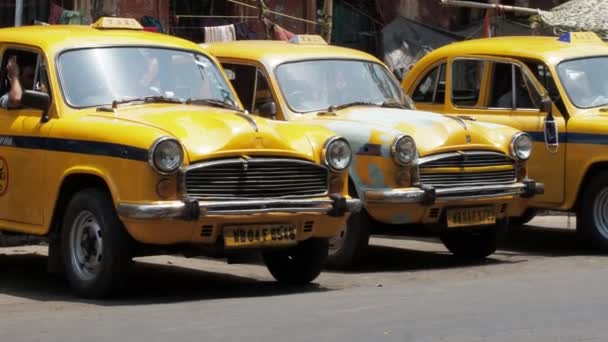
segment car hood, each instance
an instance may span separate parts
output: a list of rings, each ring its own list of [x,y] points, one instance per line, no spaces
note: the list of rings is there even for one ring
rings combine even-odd
[[[505,149],[516,130],[500,125],[476,122],[429,112],[388,108],[381,108],[360,106],[340,110],[333,114],[309,115],[302,116],[300,120],[315,122],[339,133],[347,138],[356,137],[356,140],[367,140],[367,143],[390,145],[397,135],[406,134],[414,138],[421,156],[450,148],[455,149],[484,149],[499,150],[506,153]]]
[[[176,138],[183,144],[188,154],[190,161],[202,160],[211,156],[225,153],[232,154],[240,153],[247,154],[255,153],[286,154],[315,161],[318,159],[315,153],[316,145],[310,137],[320,133],[313,130],[301,129],[297,130],[282,123],[278,123],[226,109],[203,106],[187,105],[146,104],[120,108],[114,113],[97,112],[94,116],[141,124],[159,129]]]

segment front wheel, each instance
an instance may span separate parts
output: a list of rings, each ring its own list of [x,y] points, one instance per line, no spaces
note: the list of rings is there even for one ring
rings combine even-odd
[[[509,227],[512,228],[519,228],[524,225],[526,224],[536,217],[537,213],[537,209],[531,208],[527,208],[521,216],[517,217],[511,217],[509,220]]]
[[[112,200],[108,193],[99,189],[87,189],[79,192],[71,198],[66,208],[63,219],[61,233],[63,262],[67,278],[72,288],[77,295],[88,298],[98,298],[117,293],[125,286],[131,262],[132,241],[119,219],[114,209]]]
[[[301,285],[309,283],[318,277],[322,270],[327,259],[328,253],[328,243],[327,239],[321,239],[313,238],[304,241],[293,247],[281,250],[269,251],[262,253],[263,259],[268,269],[272,275],[278,282],[293,285]]]
[[[333,268],[340,269],[345,269],[356,264],[362,259],[369,244],[371,219],[364,208],[358,213],[353,213],[349,218],[340,231],[333,237],[329,239],[330,246],[329,250],[328,265]]]
[[[476,260],[480,260],[484,259],[492,254],[496,251],[498,243],[500,228],[500,224],[488,227],[468,229],[467,230],[453,229],[455,230],[444,229],[440,235],[440,239],[448,250],[456,256],[462,258]]]
[[[586,242],[590,243],[596,247],[604,249],[608,249],[608,172],[601,172],[594,177],[587,185],[584,190],[580,208],[577,212],[577,230]]]

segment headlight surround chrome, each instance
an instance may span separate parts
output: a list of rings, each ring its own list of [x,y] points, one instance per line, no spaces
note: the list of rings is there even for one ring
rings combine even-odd
[[[177,139],[169,137],[162,137],[157,139],[148,151],[148,162],[152,168],[162,175],[169,175],[177,172],[182,165],[184,157],[182,147]]]
[[[400,135],[395,138],[391,146],[391,153],[394,161],[399,165],[403,166],[407,166],[411,165],[417,158],[417,152],[416,145],[414,140],[411,136],[405,135]]]
[[[523,132],[519,132],[513,136],[510,147],[512,156],[519,160],[524,161],[529,159],[531,155],[532,151],[533,141],[530,135]]]
[[[324,163],[330,170],[339,172],[344,170],[348,168],[352,161],[352,150],[347,140],[341,137],[332,137],[325,142],[322,153],[322,159]]]

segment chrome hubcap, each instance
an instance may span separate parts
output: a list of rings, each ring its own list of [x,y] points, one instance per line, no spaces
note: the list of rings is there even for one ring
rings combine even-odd
[[[338,252],[343,246],[344,245],[347,232],[347,225],[345,222],[341,228],[338,233],[329,240],[329,255],[332,255]]]
[[[598,194],[594,202],[593,209],[593,217],[595,225],[597,229],[603,237],[604,239],[608,239],[608,188],[605,188]]]
[[[83,280],[91,280],[97,276],[101,268],[103,244],[101,228],[95,216],[89,211],[84,210],[78,214],[72,225],[70,235],[70,242],[71,260],[72,266],[78,276]]]

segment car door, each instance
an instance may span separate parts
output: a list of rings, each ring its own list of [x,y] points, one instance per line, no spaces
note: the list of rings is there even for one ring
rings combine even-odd
[[[545,183],[545,194],[534,199],[538,203],[558,204],[564,201],[565,147],[552,148],[545,143],[544,122],[547,114],[542,107],[542,99],[549,94],[535,77],[533,72],[524,64],[513,59],[477,56],[463,56],[448,59],[446,85],[446,111],[451,114],[463,117],[470,117],[477,120],[497,123],[511,126],[530,134],[534,140],[533,154],[528,164],[530,178]],[[566,132],[566,120],[554,104],[552,110],[557,121],[558,131],[562,133]]]
[[[0,107],[0,220],[35,225],[43,225],[43,206],[40,202],[44,179],[44,153],[45,139],[50,128],[50,124],[41,122],[41,111],[36,109],[22,107],[7,109]],[[23,80],[22,85],[23,89],[50,92],[45,58],[41,52],[30,47],[2,46],[0,52],[2,57],[0,79],[0,96],[7,94],[10,84],[6,76],[6,66],[10,57],[16,56]]]

